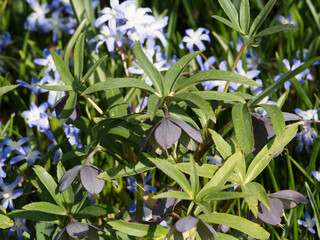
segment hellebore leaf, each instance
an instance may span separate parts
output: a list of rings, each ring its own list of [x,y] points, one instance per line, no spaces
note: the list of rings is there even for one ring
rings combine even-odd
[[[195,151],[197,149],[197,145],[196,141],[195,141],[183,131],[182,130],[181,136],[179,140],[180,143],[186,148],[191,151]]]
[[[270,210],[268,210],[260,201],[259,206],[259,208],[258,217],[264,222],[274,226],[279,225],[281,222],[281,218],[283,214],[284,209],[283,206],[282,201],[278,199],[271,199],[269,200],[270,204]]]
[[[82,165],[78,165],[74,167],[66,172],[61,179],[59,186],[59,192],[62,192],[67,189],[67,187],[71,185],[71,184],[75,179],[78,175],[82,167]]]
[[[67,233],[73,238],[80,239],[84,238],[87,234],[89,230],[89,226],[85,223],[78,222],[74,223],[73,223],[67,226],[66,229]]]
[[[282,190],[268,195],[270,198],[279,199],[281,200],[284,206],[284,209],[291,209],[296,207],[298,203],[307,204],[309,203],[308,199],[305,196],[298,192],[293,190]]]
[[[197,231],[201,239],[212,240],[216,239],[213,237],[215,236],[216,238],[220,238],[219,237],[216,231],[210,225],[205,222],[201,220],[200,220],[197,226]]]
[[[164,119],[156,129],[154,135],[157,142],[160,146],[162,149],[166,150],[170,148],[175,142],[177,142],[181,135],[181,128],[175,124],[170,121],[170,119]]]
[[[199,143],[202,143],[203,141],[201,134],[196,128],[189,123],[185,122],[181,120],[170,117],[170,121],[176,124],[177,125],[186,133],[193,139]]]
[[[155,204],[153,209],[152,210],[152,218],[154,221],[158,221],[163,219],[167,214],[173,210],[175,206],[179,201],[178,199],[174,198],[160,198],[162,199],[158,199]],[[173,189],[169,189],[168,192],[173,191]]]
[[[177,231],[182,232],[180,233],[188,231],[198,224],[199,220],[198,218],[191,216],[187,216],[185,217],[180,219],[175,223],[175,227]]]
[[[104,184],[104,180],[96,178],[98,177],[96,176],[102,172],[94,168],[89,165],[84,165],[81,170],[80,173],[80,175],[81,181],[85,189],[90,193],[94,195],[99,193],[102,191]]]

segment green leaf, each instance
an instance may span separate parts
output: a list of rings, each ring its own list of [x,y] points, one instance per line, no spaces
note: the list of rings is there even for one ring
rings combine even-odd
[[[227,19],[223,17],[216,15],[211,16],[224,24],[228,26],[236,31],[239,31],[239,28],[233,23]]]
[[[243,34],[247,35],[248,33],[250,22],[250,9],[249,0],[241,0],[240,4],[239,15],[240,26],[242,30]]]
[[[292,79],[293,78],[298,74],[306,69],[310,67],[316,62],[320,60],[320,57],[316,57],[316,58],[311,59],[306,62],[302,65],[294,70],[289,72],[285,74],[281,77],[275,82],[270,85],[258,95],[256,99],[250,104],[250,107],[254,107],[255,106],[263,99],[271,93],[273,92],[288,80]]]
[[[211,106],[209,103],[196,94],[194,93],[189,93],[185,92],[183,93],[177,94],[170,98],[174,101],[184,101],[187,103],[194,105],[198,108],[204,111],[210,119],[214,122],[216,121],[216,118]]]
[[[172,64],[172,65],[168,70],[164,77],[164,93],[165,95],[170,94],[180,76],[180,75],[192,59],[202,52],[203,51],[197,51],[188,54],[184,56],[176,62]]]
[[[67,215],[66,211],[61,207],[57,205],[47,202],[35,202],[26,205],[22,207],[24,210],[35,211],[43,212],[58,215]]]
[[[73,87],[69,85],[41,85],[35,84],[39,87],[50,91],[74,91]]]
[[[157,91],[157,92],[161,98],[162,97],[164,92],[164,84],[162,75],[160,73],[150,61],[145,54],[141,48],[139,42],[135,41],[135,43],[132,49],[135,56],[139,63],[140,67],[144,70],[145,74],[149,77]],[[154,92],[153,89],[152,92]]]
[[[69,92],[69,96],[61,113],[59,121],[61,125],[62,124],[66,122],[73,112],[76,106],[77,100],[77,95],[74,91],[70,91],[72,92]]]
[[[248,168],[245,183],[248,183],[255,179],[265,168],[269,163],[274,155],[280,150],[288,144],[294,137],[297,131],[297,130],[299,123],[295,123],[286,128],[286,130],[283,136],[279,137],[277,136],[273,139],[265,146],[262,149],[253,160]]]
[[[1,96],[10,91],[11,91],[20,86],[20,84],[16,84],[18,85],[11,85],[0,87],[0,96]]]
[[[272,125],[277,136],[281,137],[284,135],[286,127],[285,120],[281,111],[278,107],[277,105],[273,105],[261,104],[260,106],[265,109],[272,122]]]
[[[99,58],[99,60],[94,63],[86,73],[83,78],[81,84],[84,84],[90,77],[94,72],[107,57],[107,55],[102,56],[104,57]]]
[[[195,197],[199,191],[200,187],[199,183],[199,179],[197,169],[198,164],[196,163],[195,162],[191,154],[190,156],[190,182],[191,188],[193,195],[193,197]]]
[[[68,186],[66,190],[65,190],[61,193],[63,197],[65,206],[66,206],[67,210],[69,210],[71,209],[73,204],[74,204],[74,193],[71,185],[69,186]],[[66,172],[63,166],[61,161],[59,161],[57,165],[57,171],[58,181],[59,183],[62,177],[65,173]]]
[[[209,164],[203,164],[200,166],[197,164],[195,164],[197,169],[197,172],[200,177],[204,177],[209,178],[211,179],[219,167],[220,166]],[[190,163],[186,162],[182,163],[177,163],[176,166],[179,170],[185,173],[190,175]]]
[[[222,8],[226,14],[233,24],[237,27],[237,31],[240,31],[239,21],[238,18],[239,18],[238,13],[235,7],[231,1],[229,0],[218,0],[219,3]]]
[[[238,103],[233,106],[232,111],[232,117],[235,131],[237,139],[241,149],[247,154],[251,153],[254,145],[254,137],[253,133],[252,122],[250,112],[246,104],[244,104]]]
[[[317,194],[317,189],[315,193],[312,193],[312,192],[307,182],[305,182],[305,184],[307,191],[308,197],[310,201],[314,214],[315,219],[316,221],[316,225],[317,229],[318,237],[320,237],[320,211],[318,207],[317,201],[316,201],[315,197]]]
[[[52,50],[50,52],[52,56],[53,60],[58,71],[62,81],[67,85],[73,86],[74,82],[74,79],[69,70],[68,64],[65,64],[59,55],[59,54]]]
[[[22,218],[37,221],[47,221],[51,222],[59,220],[58,219],[56,215],[39,211],[29,210],[15,210],[11,212],[6,216],[13,217]]]
[[[157,195],[153,196],[154,199],[169,198],[174,198],[186,200],[190,200],[192,199],[187,193],[180,191],[170,191],[166,192],[158,193]]]
[[[13,220],[12,220],[8,217],[4,215],[0,214],[0,229],[6,229],[12,227],[14,225]]]
[[[267,193],[262,185],[256,182],[251,182],[244,185],[241,185],[241,188],[244,193],[249,193],[254,196],[246,197],[245,200],[248,205],[250,210],[251,210],[255,217],[257,217],[258,213],[258,200],[264,204],[268,209],[270,209],[270,205]]]
[[[164,228],[159,225],[154,225],[138,224],[126,222],[122,220],[112,220],[107,222],[108,225],[112,226],[112,228],[121,232],[128,234],[132,236],[147,238],[156,239],[165,239],[166,234],[168,233],[168,229]]]
[[[255,35],[262,24],[265,20],[267,16],[270,12],[276,2],[276,0],[269,0],[262,10],[260,12],[256,18],[254,20],[250,28],[249,32],[249,36],[251,37]]]
[[[206,215],[202,215],[198,216],[203,221],[211,223],[224,225],[242,232],[254,238],[259,239],[265,239],[269,238],[270,234],[258,224],[241,217],[234,215],[223,213],[212,213],[209,219]]]
[[[153,88],[151,87],[143,81],[138,79],[132,78],[115,78],[113,79],[109,79],[105,81],[96,83],[88,88],[81,94],[84,95],[100,91],[104,91],[108,89],[130,88],[138,88],[146,91],[150,93],[155,93]]]
[[[153,120],[156,115],[158,110],[160,106],[160,102],[161,100],[156,94],[152,94],[148,97],[147,106],[147,110],[151,121]]]
[[[291,24],[281,24],[283,25],[278,25],[269,27],[263,30],[255,35],[256,38],[261,37],[265,37],[265,36],[280,32],[289,31],[298,30],[298,28]]]
[[[78,81],[80,83],[82,79],[83,66],[84,54],[84,33],[81,33],[76,43],[74,51],[74,74],[76,81]]]
[[[214,192],[207,195],[202,199],[205,201],[217,201],[233,199],[242,198],[248,197],[252,195],[252,193],[248,193],[234,192]]]
[[[315,23],[318,29],[318,31],[320,30],[320,26],[319,11],[317,11],[314,5],[313,5],[311,0],[306,0],[306,2],[309,8],[313,18],[313,20]],[[320,236],[319,229],[318,230],[318,234],[320,238]]]
[[[215,131],[211,129],[209,129],[209,131],[214,142],[216,148],[223,158],[223,159],[227,159],[231,154],[232,156],[232,149],[230,145],[224,140],[222,136]]]
[[[237,151],[237,152],[230,156],[215,174],[211,180],[206,184],[198,194],[197,196],[197,200],[200,200],[205,196],[210,193],[210,188],[225,184],[230,176],[234,171],[243,156],[242,152],[241,151]]]
[[[99,205],[91,205],[86,207],[82,209],[76,214],[75,213],[74,217],[79,218],[85,218],[92,217],[105,216],[112,213],[117,213],[120,211],[115,207],[107,205],[97,204]]]
[[[122,177],[126,177],[136,175],[142,172],[155,168],[155,166],[152,162],[142,159],[138,162],[132,163],[130,163],[124,166],[119,166],[108,170],[98,175],[98,179],[99,178],[106,180],[109,180]],[[158,159],[153,160],[158,162]]]
[[[206,100],[212,100],[228,102],[237,102],[244,103],[246,102],[243,98],[232,93],[221,92],[217,91],[200,91],[196,92],[193,92]]]
[[[171,90],[180,92],[192,86],[205,81],[212,81],[216,80],[223,81],[228,81],[235,82],[252,86],[261,86],[253,80],[248,78],[248,77],[237,74],[233,72],[220,70],[210,70],[206,71],[203,71],[196,74],[195,74],[189,78],[179,78],[175,87]]]
[[[189,196],[192,196],[192,192],[191,187],[188,181],[184,175],[179,171],[177,167],[166,160],[152,159],[150,159],[156,166],[158,168],[175,181]]]
[[[77,28],[77,29],[68,42],[68,43],[65,49],[63,58],[66,65],[67,64],[68,66],[69,62],[70,54],[72,50],[75,43],[87,22],[87,20],[85,17],[81,22]]]
[[[34,165],[33,169],[41,182],[46,188],[48,192],[49,192],[51,196],[59,206],[63,207],[62,200],[63,202],[62,196],[63,195],[59,194],[58,186],[57,184],[51,175],[42,167],[38,165]]]

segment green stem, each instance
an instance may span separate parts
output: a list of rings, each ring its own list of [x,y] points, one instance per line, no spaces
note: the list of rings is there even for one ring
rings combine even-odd
[[[101,109],[91,98],[85,97],[87,101],[88,100],[91,104],[99,113],[101,116],[103,113],[103,111]]]

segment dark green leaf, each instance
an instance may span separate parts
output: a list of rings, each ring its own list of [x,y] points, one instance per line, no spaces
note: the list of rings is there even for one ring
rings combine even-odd
[[[196,92],[192,92],[202,97],[203,99],[208,100],[212,100],[228,102],[239,102],[244,103],[246,102],[243,98],[232,93],[228,93],[216,91],[200,91]]]
[[[150,61],[142,50],[139,42],[135,41],[135,43],[132,49],[135,56],[138,61],[140,66],[144,71],[148,77],[149,77],[157,91],[160,97],[162,97],[164,92],[164,84],[162,75],[160,73]]]
[[[270,119],[271,119],[273,128],[277,136],[281,137],[284,135],[286,126],[284,117],[280,109],[275,105],[271,105],[261,104],[260,106],[265,109]]]
[[[77,94],[75,92],[71,91],[62,111],[60,117],[59,121],[61,125],[62,124],[65,123],[69,118],[74,111],[76,106],[77,100]]]
[[[0,87],[0,96],[1,96],[10,91],[11,91],[20,86],[20,84],[16,85],[11,85]]]
[[[74,74],[76,81],[78,81],[80,83],[82,79],[83,66],[84,54],[84,33],[81,33],[79,36],[75,46],[74,53]]]
[[[38,211],[28,210],[15,210],[11,212],[6,216],[13,217],[22,218],[37,221],[49,221],[51,222],[56,221],[58,220],[56,215],[48,213]]]
[[[232,2],[233,1],[227,0],[218,0],[218,1],[220,5],[223,9],[226,14],[233,24],[236,25],[238,31],[240,31],[239,20],[238,12],[237,11],[235,7]]]
[[[43,212],[52,214],[57,215],[67,215],[66,211],[61,207],[57,205],[47,202],[33,202],[35,203],[31,203],[24,206],[23,207],[24,210],[35,211]]]
[[[248,197],[252,195],[252,193],[248,193],[234,192],[214,192],[207,195],[202,199],[205,201],[217,201],[233,199],[242,198]]]
[[[99,82],[87,88],[82,94],[83,95],[84,95],[100,91],[103,91],[109,89],[129,88],[137,88],[142,89],[150,93],[155,93],[153,88],[144,82],[138,79],[132,78],[115,78],[113,79],[109,79],[105,81],[101,82]]]
[[[239,28],[233,23],[227,19],[223,17],[216,15],[211,16],[216,19],[226,25],[233,29],[233,30],[238,31],[239,31]]]
[[[249,32],[249,36],[251,37],[255,35],[262,24],[265,20],[267,16],[270,12],[276,2],[276,0],[269,0],[262,10],[260,12],[256,18],[254,20],[250,28]]]
[[[184,56],[172,65],[168,70],[164,77],[164,93],[165,95],[170,94],[180,76],[180,75],[192,59],[202,52],[203,51],[197,51],[188,54]]]
[[[75,216],[77,218],[85,218],[92,217],[105,216],[112,213],[118,213],[119,211],[118,209],[112,206],[99,204],[100,205],[91,205],[80,210]]]
[[[58,71],[62,81],[67,85],[73,86],[74,80],[74,79],[69,70],[69,68],[68,64],[65,64],[59,55],[55,51],[51,50],[50,52],[52,56],[53,60]]]
[[[226,159],[231,155],[232,155],[232,149],[230,145],[224,140],[222,136],[213,130],[211,129],[209,129],[209,131],[214,142],[216,148],[223,158]]]
[[[247,35],[248,33],[250,22],[250,9],[249,0],[241,0],[240,3],[239,16],[240,26],[243,33],[243,34]]]
[[[284,24],[282,25],[278,25],[270,27],[267,28],[263,30],[255,35],[256,39],[258,37],[262,37],[276,33],[285,31],[289,31],[298,30],[294,25],[290,24]]]
[[[147,110],[151,121],[153,120],[156,115],[158,110],[160,106],[160,103],[161,99],[155,94],[153,94],[149,96],[147,102]]]
[[[102,56],[104,57],[99,58],[99,60],[94,63],[86,73],[82,80],[82,84],[86,82],[90,77],[93,73],[100,65],[107,57],[107,55]]]
[[[236,136],[237,139],[241,149],[247,154],[251,153],[254,145],[254,141],[252,123],[250,112],[246,104],[244,104],[238,103],[233,106],[232,111],[232,117],[234,125]]]
[[[73,87],[69,85],[39,85],[37,84],[38,87],[51,91],[74,91]]]

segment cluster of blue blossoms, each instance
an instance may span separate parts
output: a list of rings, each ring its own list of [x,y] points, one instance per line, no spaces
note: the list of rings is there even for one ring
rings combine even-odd
[[[105,45],[112,58],[117,54],[124,58],[122,48],[126,47],[132,48],[134,41],[138,41],[149,59],[159,71],[166,71],[177,59],[174,55],[169,62],[163,48],[167,46],[167,36],[164,30],[168,23],[168,17],[157,18],[153,16],[151,8],[137,8],[135,0],[127,0],[119,3],[119,0],[110,0],[110,7],[106,7],[99,11],[94,25],[100,32],[89,41],[90,45],[95,44],[95,51],[98,53],[101,46]],[[23,111],[21,117],[25,119],[29,128],[35,127],[39,132],[45,134],[53,143],[48,146],[48,150],[58,144],[50,128],[49,117],[56,117],[55,112],[50,110],[61,97],[65,96],[64,92],[49,91],[41,88],[36,85],[64,85],[60,77],[49,50],[44,48],[42,58],[37,58],[32,61],[36,64],[45,68],[44,72],[40,79],[35,76],[29,79],[15,81],[29,90],[31,95],[47,94],[47,101],[41,103],[31,102],[29,110]],[[24,27],[33,31],[45,34],[52,31],[52,42],[57,43],[63,34],[74,34],[76,21],[73,17],[73,10],[68,0],[52,0],[51,4],[41,3],[37,0],[27,0],[32,12],[26,19]],[[37,159],[41,159],[42,154],[28,145],[29,140],[26,136],[16,140],[6,135],[0,144],[0,193],[1,205],[6,209],[14,209],[13,200],[21,196],[23,192],[23,188],[17,188],[23,177],[18,176],[14,182],[8,183],[3,180],[7,175],[3,168],[16,165],[24,161],[29,165],[33,165]],[[318,122],[318,110],[313,109],[305,111],[296,108],[295,112],[302,117],[303,130],[297,134],[298,143],[296,151],[301,152],[305,146],[307,152],[311,152],[311,147],[318,136],[311,124],[313,122]],[[262,61],[257,52],[250,48],[245,55],[244,61],[240,60],[234,72],[255,80],[262,87],[252,87],[248,90],[256,96],[263,91],[263,81],[259,78],[260,72],[259,68]],[[211,42],[209,29],[201,27],[197,29],[187,29],[179,47],[190,52],[206,49],[206,44]],[[227,71],[229,67],[226,60],[211,56],[204,60],[199,54],[196,59],[198,71],[205,71],[213,68]],[[64,130],[71,145],[82,148],[78,135],[81,131],[70,124],[63,124]],[[283,59],[283,63],[289,72],[302,65],[308,53],[305,49],[302,57],[298,51],[295,60]],[[22,231],[30,232],[25,226],[25,219],[15,219],[15,225],[10,229],[9,236],[16,231],[18,235],[18,239],[22,239]],[[214,89],[224,92],[226,81],[208,81],[202,83],[203,89],[207,91]],[[0,53],[11,43],[11,34],[5,31],[0,37]],[[306,221],[298,220],[298,223],[308,228],[311,233],[316,233],[313,229],[314,219],[306,212],[305,216]],[[136,61],[131,67],[124,66],[127,75],[132,74],[142,75],[144,73]],[[313,81],[309,68],[294,77],[303,85],[306,80]],[[143,111],[147,104],[147,97],[143,97],[135,109],[130,108],[131,111],[138,112]],[[297,24],[289,17],[278,16],[275,20],[285,23]],[[236,43],[230,41],[230,46],[239,51],[242,45],[242,39],[239,37]],[[229,89],[230,93],[236,91],[240,85],[236,83],[231,83]],[[132,185],[127,188],[132,191],[137,187],[135,182],[131,177],[128,181]],[[277,104],[266,96],[262,102],[269,104]],[[55,153],[53,160],[57,161],[61,154],[61,149]],[[320,182],[320,172],[313,171],[313,176]],[[146,190],[156,192],[155,188],[145,184]],[[284,84],[285,90],[291,87],[291,80]],[[280,73],[274,77],[274,81],[278,80],[284,73]],[[100,2],[96,0],[92,2],[94,9]],[[146,77],[145,82],[152,86],[152,82]],[[4,74],[6,70],[0,67],[0,73]],[[153,176],[149,175],[143,184]],[[136,205],[132,204],[131,213]],[[55,50],[59,55],[61,50]],[[265,114],[261,108],[261,115]]]

